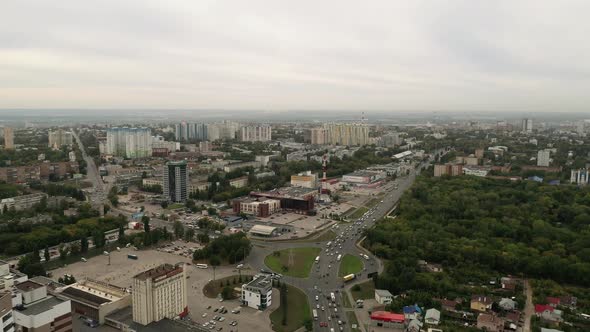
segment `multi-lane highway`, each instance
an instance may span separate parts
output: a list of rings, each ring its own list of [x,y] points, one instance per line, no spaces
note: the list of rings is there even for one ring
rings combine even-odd
[[[361,257],[364,264],[363,270],[349,284],[367,281],[369,275],[375,272],[381,273],[383,269],[382,262],[371,254],[359,248],[357,244],[363,235],[363,231],[374,226],[375,222],[389,214],[397,204],[405,190],[411,187],[417,176],[433,162],[435,158],[431,158],[420,164],[407,175],[399,177],[396,181],[385,186],[386,195],[361,218],[345,223],[341,223],[331,229],[336,233],[337,239],[332,241],[304,242],[266,242],[262,241],[255,246],[245,262],[255,269],[269,269],[264,263],[264,258],[276,250],[299,247],[316,247],[321,248],[319,263],[314,263],[309,278],[299,278],[284,276],[283,281],[302,289],[308,297],[312,310],[316,311],[318,317],[314,321],[314,331],[350,331],[350,326],[344,310],[342,296],[347,296],[343,291],[346,284],[338,274],[340,262],[336,260],[339,255],[351,254]],[[445,150],[439,149],[434,154],[440,154]],[[369,258],[364,258],[360,254],[366,254]],[[330,247],[327,246],[328,242],[332,242]],[[334,293],[335,301],[331,300]]]
[[[356,282],[367,280],[369,274],[382,271],[381,262],[369,253],[367,259],[360,255],[367,253],[356,246],[362,236],[363,230],[372,227],[376,221],[387,215],[396,205],[404,191],[413,184],[416,174],[414,170],[409,175],[399,178],[393,183],[388,185],[388,190],[385,196],[361,218],[347,223],[341,223],[332,228],[338,238],[334,240],[308,243],[296,242],[261,242],[262,247],[256,245],[246,262],[254,269],[268,269],[264,263],[264,257],[276,250],[299,247],[319,247],[321,251],[319,262],[315,263],[308,278],[297,278],[284,276],[283,281],[302,289],[307,295],[311,306],[317,313],[317,320],[314,320],[314,330],[339,331],[350,331],[350,325],[347,319],[342,303],[343,289],[346,284],[338,274],[339,266],[338,255],[350,254],[361,258],[364,264],[364,269],[350,282]],[[333,293],[336,301],[332,301],[331,293]],[[326,245],[331,241],[331,247]]]

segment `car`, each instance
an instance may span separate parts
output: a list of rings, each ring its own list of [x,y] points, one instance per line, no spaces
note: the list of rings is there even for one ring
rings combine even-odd
[[[218,312],[219,310],[219,308],[215,308],[214,311],[214,312]],[[209,307],[210,307],[210,306],[209,305]]]
[[[340,320],[338,320],[338,324],[341,325],[344,323]]]
[[[220,331],[224,328],[222,327],[220,327],[216,330],[219,331]]]
[[[202,316],[203,318],[207,316],[207,313],[203,313]]]
[[[321,308],[322,311],[325,311],[325,307],[323,305]]]
[[[327,327],[328,326],[327,322],[320,322],[319,326],[322,327]]]
[[[316,309],[320,309],[320,305],[318,303],[316,306]]]
[[[315,297],[316,302],[317,301],[319,301],[319,297],[317,294]]]
[[[217,320],[220,322],[226,321],[225,320],[226,318],[225,317],[221,317]]]

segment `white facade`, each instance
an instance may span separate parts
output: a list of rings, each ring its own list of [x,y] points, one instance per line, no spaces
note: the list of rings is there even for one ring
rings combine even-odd
[[[116,127],[107,129],[106,154],[133,159],[136,158],[141,158],[150,157],[152,153],[152,141],[151,130],[148,128],[120,128]]]
[[[316,188],[317,186],[317,175],[312,173],[309,171],[304,173],[300,173],[296,175],[292,175],[291,178],[291,186],[297,187],[310,188]]]
[[[548,167],[550,164],[550,151],[548,150],[540,150],[539,152],[538,150],[537,161],[537,166],[539,166]]]
[[[380,304],[385,305],[390,304],[393,300],[393,295],[387,290],[385,290],[375,289],[375,300]]]
[[[242,141],[255,142],[261,142],[270,141],[272,138],[272,131],[271,126],[267,125],[259,125],[255,126],[248,126],[242,127],[240,132]]]
[[[573,183],[580,185],[586,185],[590,184],[590,170],[586,169],[581,169],[573,170],[572,168],[571,173],[570,182]]]
[[[268,307],[272,304],[272,280],[270,275],[256,275],[252,281],[247,284],[242,285],[242,303],[247,306],[258,310],[262,310]]]
[[[63,129],[59,129],[55,131],[49,131],[48,133],[49,147],[56,147],[58,148],[65,145],[72,145],[73,143],[73,136],[71,132],[65,131]]]
[[[174,266],[165,264],[155,268],[136,275],[133,279],[132,308],[133,312],[133,321],[143,325],[159,321],[165,318],[173,319],[187,312],[186,272],[182,266]]]

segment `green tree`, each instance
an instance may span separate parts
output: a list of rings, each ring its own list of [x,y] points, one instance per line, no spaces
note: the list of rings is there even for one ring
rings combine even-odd
[[[175,236],[175,238],[179,239],[183,237],[184,233],[184,227],[180,221],[178,220],[176,220],[173,225],[174,232]]]
[[[81,247],[81,251],[82,253],[86,253],[88,250],[88,246],[89,246],[87,237],[85,236],[84,236],[80,239]]]
[[[215,273],[216,269],[221,263],[219,256],[213,256],[209,257],[209,264],[212,266],[214,274],[213,279],[214,281],[215,279]]]
[[[224,300],[228,300],[233,298],[233,289],[229,286],[224,286],[222,290],[221,295]]]
[[[190,228],[186,230],[184,236],[185,241],[193,241],[195,235],[195,231],[192,229]]]

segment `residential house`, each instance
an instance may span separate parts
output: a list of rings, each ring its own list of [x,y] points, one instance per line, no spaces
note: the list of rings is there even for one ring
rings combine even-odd
[[[548,304],[536,304],[535,307],[535,312],[536,316],[546,321],[553,322],[560,322],[563,320],[562,315],[562,311],[557,309]]]
[[[546,301],[551,307],[556,308],[561,304],[560,302],[560,298],[552,297],[546,297]]]
[[[439,310],[432,308],[430,309],[428,309],[425,314],[425,323],[432,325],[437,325],[440,323],[440,319],[441,313]]]
[[[503,318],[499,317],[494,314],[482,313],[478,315],[477,322],[477,329],[484,329],[488,332],[504,332],[504,326],[505,322]]]
[[[484,312],[491,309],[493,303],[493,299],[490,297],[479,295],[473,295],[471,299],[470,308],[475,311]]]
[[[514,310],[516,307],[516,302],[513,300],[509,298],[502,298],[499,303],[500,308],[504,309],[502,310],[510,311]]]
[[[420,307],[416,304],[415,305],[405,306],[403,307],[403,311],[406,321],[415,320],[420,320],[422,316],[422,311]]]
[[[510,323],[517,324],[518,324],[520,320],[521,314],[519,311],[514,311],[506,313],[505,318],[506,321]]]
[[[375,300],[380,304],[386,304],[384,305],[390,304],[393,300],[393,295],[387,290],[375,289]]]
[[[406,329],[407,332],[420,332],[423,324],[417,319],[412,319],[408,324],[407,328]]]

